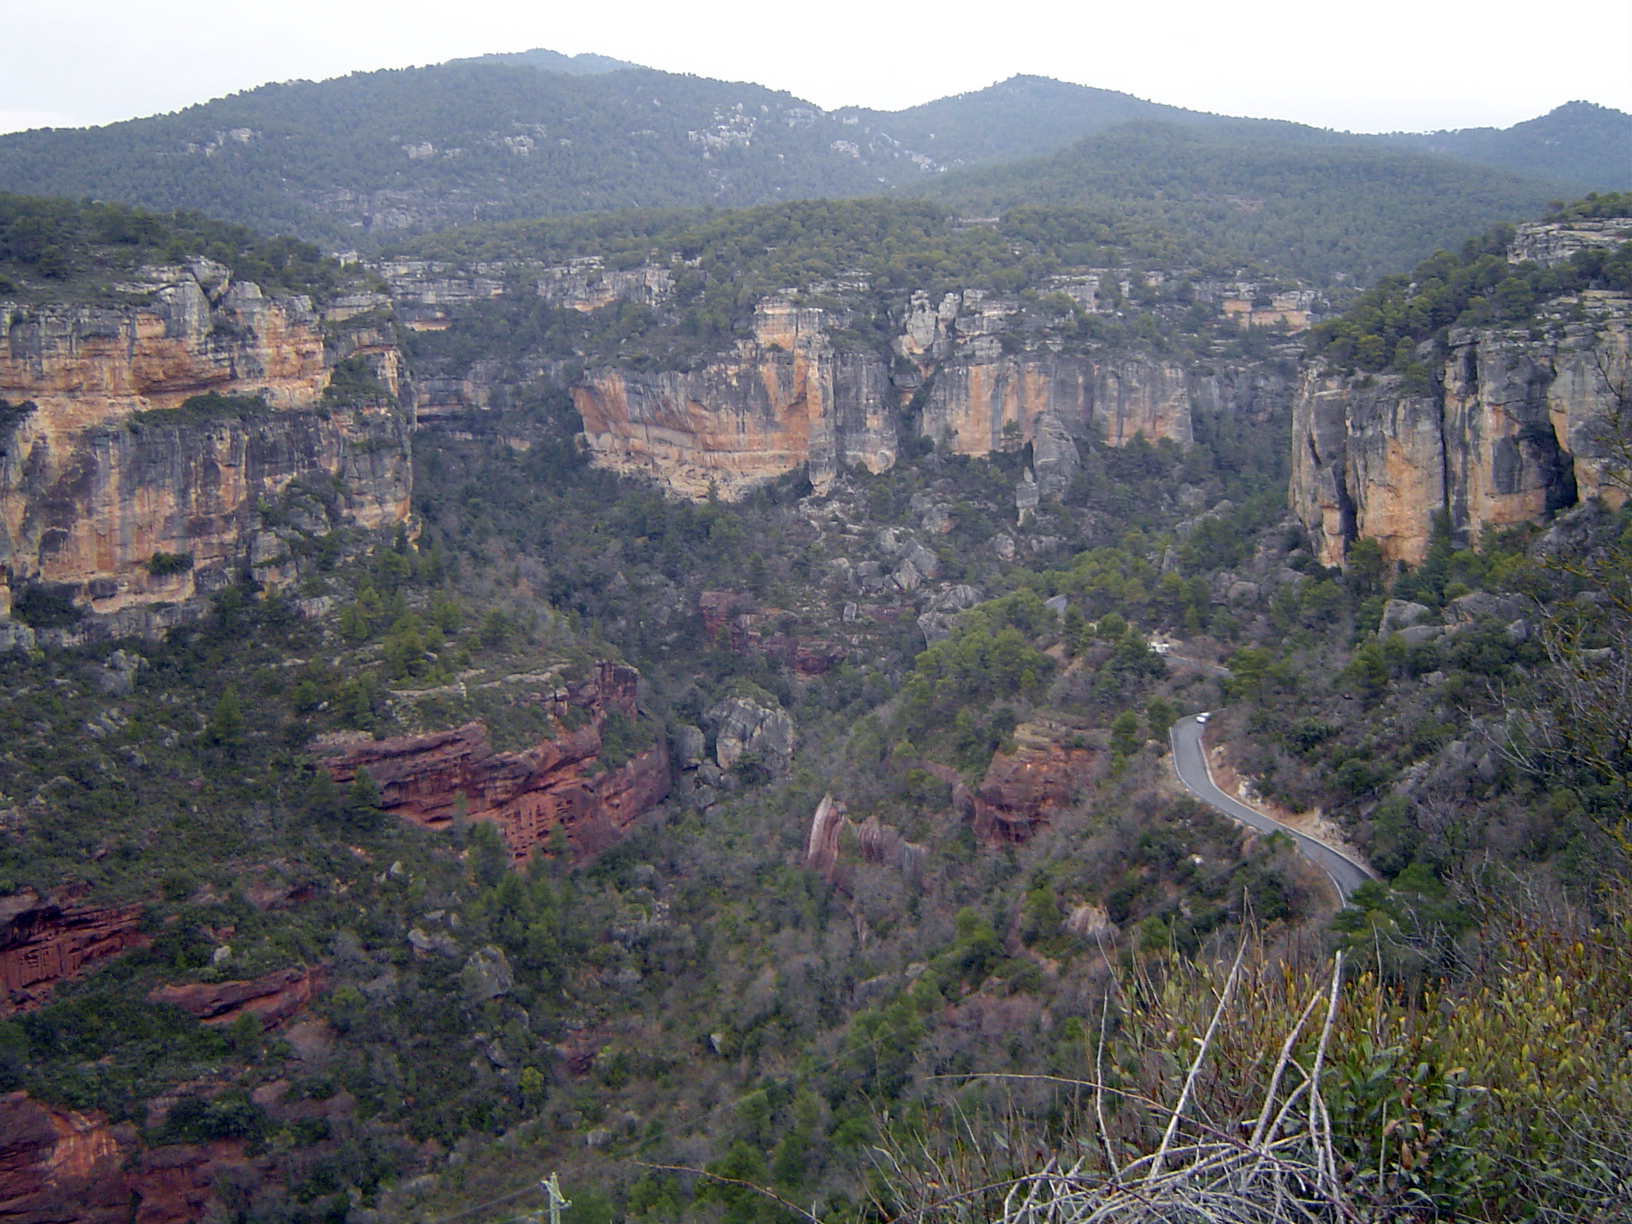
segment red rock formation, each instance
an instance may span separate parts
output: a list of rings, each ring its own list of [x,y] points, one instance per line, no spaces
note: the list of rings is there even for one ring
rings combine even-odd
[[[841,646],[823,639],[804,639],[794,634],[778,631],[767,633],[761,628],[775,613],[768,612],[757,614],[741,614],[732,623],[729,638],[732,652],[745,655],[762,655],[780,661],[801,679],[811,679],[829,673],[845,659],[847,653]]]
[[[366,769],[379,788],[384,809],[429,828],[446,828],[460,811],[470,820],[490,820],[498,825],[517,862],[521,863],[560,826],[579,853],[593,853],[611,843],[631,822],[667,797],[672,781],[667,750],[660,741],[619,768],[598,770],[605,716],[613,710],[634,716],[638,673],[632,668],[603,662],[594,681],[571,690],[568,701],[591,710],[591,724],[512,754],[493,751],[485,725],[475,722],[444,732],[349,745],[326,763],[336,782],[351,783],[358,769]]]
[[[54,1108],[18,1092],[0,1097],[0,1222],[7,1224],[182,1224],[202,1218],[209,1208],[217,1180],[233,1170],[259,1179],[268,1173],[266,1162],[246,1160],[242,1140],[142,1149],[134,1124],[110,1125],[104,1115]]]
[[[843,662],[847,652],[841,646],[827,639],[802,638],[795,634],[779,631],[766,632],[765,625],[784,614],[779,610],[737,611],[751,599],[738,591],[704,591],[698,604],[709,640],[718,641],[724,632],[730,648],[736,654],[769,656],[781,662],[801,679],[811,679],[827,674]]]
[[[1076,792],[1092,775],[1096,754],[1090,749],[1069,747],[1051,739],[1027,737],[1012,754],[995,753],[984,780],[973,796],[972,815],[976,835],[988,844],[1023,843],[1059,809],[1071,803]]]
[[[326,966],[321,965],[308,969],[288,969],[250,980],[161,986],[148,994],[149,1002],[175,1004],[207,1024],[227,1024],[247,1012],[258,1015],[266,1027],[279,1025],[301,1011],[326,985]]]
[[[27,892],[0,899],[0,984],[5,990],[0,999],[0,1016],[8,1016],[43,1005],[56,982],[76,975],[89,963],[148,943],[137,928],[144,908],[141,904],[106,907],[77,907]]]

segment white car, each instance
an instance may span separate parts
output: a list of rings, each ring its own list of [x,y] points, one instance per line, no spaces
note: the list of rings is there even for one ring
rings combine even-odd
[[[1196,721],[1198,725],[1207,723],[1210,717],[1210,712],[1204,712],[1196,715]]]

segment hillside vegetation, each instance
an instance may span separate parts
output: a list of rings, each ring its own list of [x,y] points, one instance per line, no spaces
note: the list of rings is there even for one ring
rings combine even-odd
[[[567,383],[586,358],[679,365],[731,345],[761,295],[791,288],[810,300],[986,283],[1022,301],[1014,343],[1070,353],[1175,352],[1287,379],[1303,344],[1284,330],[1229,328],[1178,290],[1214,248],[1094,207],[1014,208],[994,226],[961,227],[930,203],[858,201],[532,221],[426,238],[416,253],[499,268],[520,292],[453,306],[445,328],[401,337],[416,377],[489,375],[490,397],[425,418],[414,442],[416,534],[316,541],[283,594],[230,585],[200,622],[164,636],[0,655],[0,892],[142,905],[144,942],[0,1024],[0,1089],[125,1124],[157,1163],[225,1143],[249,1158],[212,1190],[222,1218],[281,1224],[511,1218],[558,1171],[575,1220],[619,1224],[882,1224],[915,1220],[1164,1220],[1624,1220],[1632,1108],[1627,726],[1615,696],[1632,652],[1632,508],[1593,503],[1393,572],[1358,545],[1346,571],[1321,567],[1286,508],[1288,411],[1270,396],[1236,412],[1196,407],[1193,445],[1083,438],[1080,467],[1059,497],[1016,510],[1036,455],[1021,443],[976,459],[916,438],[889,471],[842,470],[821,496],[797,470],[735,502],[682,500],[588,464]],[[340,786],[321,762],[334,747],[483,722],[501,753],[581,732],[587,715],[539,696],[583,682],[607,659],[640,668],[637,713],[605,720],[602,772],[658,742],[673,759],[674,791],[618,838],[546,841],[519,867],[490,823],[457,816],[437,831],[388,815],[367,772]],[[1343,907],[1286,837],[1250,835],[1179,790],[1166,757],[1174,720],[1205,709],[1219,767],[1368,856],[1379,877]],[[91,206],[10,202],[10,226],[44,226],[87,287],[153,252],[273,258],[239,231]],[[653,256],[678,279],[672,311],[544,309],[528,263],[588,254],[634,267]],[[321,968],[322,985],[295,1027],[204,1024],[155,991]],[[1364,349],[1425,291],[1451,303],[1398,336],[1424,339],[1476,304],[1461,286],[1487,253],[1479,241],[1434,261],[1442,286],[1385,283],[1311,342]],[[1061,267],[1157,268],[1102,318],[1042,291]],[[1417,600],[1445,625],[1414,639],[1380,632],[1389,598]],[[1542,285],[1520,266],[1508,321],[1619,263]],[[857,305],[849,344],[882,345],[889,329]],[[787,720],[788,736],[736,736],[732,715]],[[32,291],[52,284],[34,258],[14,263]],[[907,555],[924,565],[922,584],[889,579]],[[40,627],[77,609],[19,605]],[[291,274],[320,284],[328,263],[294,261]]]
[[[1119,212],[1321,281],[1337,278],[1366,283],[1385,272],[1398,269],[1493,222],[1539,213],[1557,191],[1548,183],[1432,156],[1395,152],[1368,140],[1288,126],[1273,135],[1237,126],[1207,129],[1143,122],[1113,128],[1050,157],[1018,165],[952,174],[922,190],[962,210],[996,212],[1022,204],[1067,204]]]
[[[160,211],[191,209],[339,249],[376,247],[408,235],[478,222],[634,208],[738,207],[793,199],[931,192],[963,209],[990,212],[1025,204],[1109,206],[1319,280],[1340,275],[1358,281],[1402,269],[1463,233],[1528,213],[1578,184],[1625,188],[1602,172],[1626,154],[1625,115],[1569,110],[1502,133],[1442,133],[1408,151],[1385,139],[1342,135],[1284,122],[1227,118],[1031,76],[896,112],[821,109],[784,92],[539,51],[260,88],[159,116],[88,130],[41,130],[0,137],[0,189],[124,202]],[[967,170],[1000,163],[1006,166],[994,179]]]

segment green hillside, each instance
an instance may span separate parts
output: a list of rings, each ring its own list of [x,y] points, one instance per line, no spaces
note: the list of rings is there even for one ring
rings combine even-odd
[[[525,66],[544,71],[581,75],[589,75],[641,67],[636,64],[588,52],[570,55],[543,48],[536,48],[521,52],[501,52],[446,61],[453,64],[501,64]]]
[[[1553,185],[1514,174],[1428,155],[1389,150],[1369,140],[1287,125],[1273,138],[1244,133],[1237,125],[1206,130],[1161,123],[1122,124],[1052,156],[1016,165],[958,172],[923,188],[924,193],[964,211],[993,213],[1021,204],[1072,204],[1136,217],[1312,278],[1366,281],[1383,272],[1399,270],[1473,229],[1541,213],[1554,192]]]
[[[1632,188],[1632,115],[1589,102],[1574,101],[1541,116],[1504,129],[1476,128],[1424,133],[1396,133],[1380,138],[1398,147],[1440,154],[1521,173],[1557,179],[1582,189],[1621,190]]]
[[[275,84],[159,116],[88,130],[39,130],[0,137],[0,190],[125,202],[164,212],[186,208],[339,249],[373,249],[415,234],[468,224],[635,208],[741,207],[792,199],[927,193],[959,209],[991,213],[1023,204],[1073,204],[1130,214],[1309,277],[1360,280],[1401,269],[1464,231],[1531,214],[1567,189],[1528,175],[1580,172],[1583,146],[1607,163],[1600,129],[1620,122],[1607,110],[1563,130],[1556,112],[1534,133],[1498,133],[1499,143],[1544,151],[1503,170],[1284,122],[1227,118],[1153,103],[1115,92],[1025,76],[895,113],[853,109],[829,112],[777,91],[539,50],[323,81]],[[1481,157],[1474,136],[1452,133],[1443,151]]]
[[[192,207],[271,232],[288,232],[341,247],[474,221],[636,207],[738,206],[800,196],[864,194],[879,190],[880,181],[925,173],[894,148],[834,149],[833,143],[856,132],[785,93],[641,69],[581,76],[501,64],[458,64],[267,86],[167,115],[84,131],[45,130],[0,137],[0,187],[30,194],[118,199],[161,211]]]

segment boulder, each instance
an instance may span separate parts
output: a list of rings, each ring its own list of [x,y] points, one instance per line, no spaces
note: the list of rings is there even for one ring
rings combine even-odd
[[[700,728],[690,725],[681,725],[675,729],[672,738],[672,745],[676,761],[682,768],[695,768],[704,761],[706,750],[706,737]]]
[[[1445,631],[1444,627],[1432,625],[1413,625],[1398,631],[1398,636],[1407,643],[1414,645],[1432,641],[1443,635]]]
[[[716,760],[722,770],[731,770],[746,753],[761,759],[774,773],[784,772],[790,764],[796,747],[796,731],[794,721],[782,711],[746,698],[730,698],[711,708],[704,718],[715,730]]]
[[[1405,628],[1420,624],[1432,617],[1432,610],[1424,605],[1410,601],[1391,599],[1385,605],[1378,632],[1379,639],[1385,639],[1391,634]]]
[[[472,954],[461,971],[461,986],[467,1003],[474,1006],[508,994],[514,987],[515,979],[513,970],[504,951],[495,945],[487,945]]]
[[[926,645],[932,645],[948,637],[958,614],[979,602],[980,597],[977,589],[965,584],[956,584],[945,588],[931,596],[925,606],[925,610],[917,619],[917,624],[925,639]]]
[[[1452,624],[1470,624],[1483,617],[1494,617],[1506,624],[1520,617],[1525,609],[1523,602],[1516,598],[1484,592],[1474,592],[1449,601],[1445,608],[1445,619]]]
[[[1016,487],[1014,497],[1018,516],[1022,519],[1029,512],[1034,512],[1040,503],[1041,491],[1031,470],[1025,469]]]

